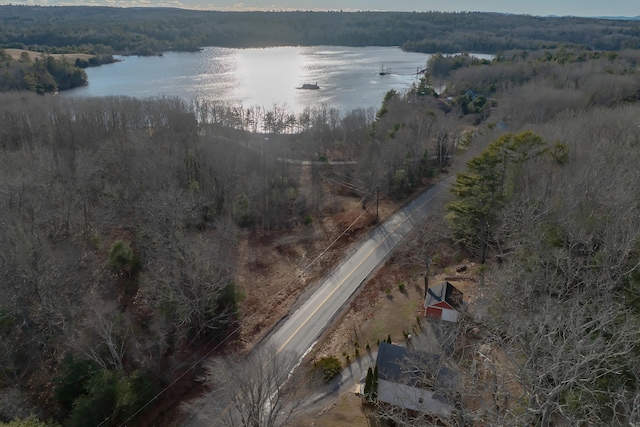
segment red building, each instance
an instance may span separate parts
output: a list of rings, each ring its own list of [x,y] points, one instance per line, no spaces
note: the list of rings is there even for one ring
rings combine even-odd
[[[444,282],[429,288],[424,302],[425,316],[444,320],[452,322],[457,322],[459,313],[464,304],[463,299],[463,293],[448,282]]]

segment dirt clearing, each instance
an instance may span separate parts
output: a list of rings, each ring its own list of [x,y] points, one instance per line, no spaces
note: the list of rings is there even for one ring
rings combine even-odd
[[[293,229],[267,230],[255,229],[247,232],[246,238],[241,238],[237,249],[239,262],[235,281],[242,295],[240,304],[241,324],[239,344],[246,350],[266,335],[276,323],[290,311],[303,292],[307,293],[313,291],[327,271],[341,261],[354,242],[377,226],[376,213],[382,223],[399,208],[395,202],[388,200],[380,200],[377,211],[374,203],[363,210],[360,197],[343,195],[340,191],[327,185],[324,189],[325,195],[319,214],[311,214],[312,222],[306,225],[298,224]],[[303,181],[310,172],[307,168],[303,168]]]

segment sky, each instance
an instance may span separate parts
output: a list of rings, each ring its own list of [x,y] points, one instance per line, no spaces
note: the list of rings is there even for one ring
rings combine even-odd
[[[551,15],[596,16],[626,16],[631,17],[640,16],[640,0],[469,0],[242,0],[109,0],[0,0],[0,4],[76,5],[109,5],[125,7],[130,6],[170,6],[194,9],[221,10],[343,10],[347,11],[360,10],[403,11],[484,11],[545,16]]]

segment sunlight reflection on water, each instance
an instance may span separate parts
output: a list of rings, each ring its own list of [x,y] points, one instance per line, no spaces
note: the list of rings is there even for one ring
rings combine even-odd
[[[349,47],[315,46],[311,47],[282,47],[258,49],[235,49],[208,47],[199,52],[168,52],[158,57],[125,57],[123,62],[87,69],[90,85],[60,93],[64,96],[131,96],[141,98],[162,96],[212,100],[271,109],[273,105],[286,106],[289,112],[299,113],[306,107],[324,105],[345,112],[358,108],[378,108],[383,96],[390,88],[404,93],[416,79],[416,70],[424,68],[430,54],[404,52],[396,47]],[[320,90],[307,90],[297,89],[305,83],[318,83]],[[391,74],[383,76],[378,75],[382,66],[391,68]]]

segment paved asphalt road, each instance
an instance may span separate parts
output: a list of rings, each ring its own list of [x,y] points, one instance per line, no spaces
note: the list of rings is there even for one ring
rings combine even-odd
[[[267,344],[275,346],[280,351],[294,351],[302,357],[312,346],[321,334],[333,321],[352,295],[376,267],[380,265],[406,236],[425,219],[429,211],[443,191],[447,189],[454,178],[450,176],[421,195],[381,225],[367,240],[363,242],[354,254],[330,273],[317,291],[268,338]]]
[[[374,231],[372,235],[360,244],[356,252],[344,261],[327,276],[324,282],[312,296],[290,316],[267,338],[263,344],[274,346],[278,351],[295,352],[301,358],[309,351],[318,338],[340,312],[353,294],[371,273],[377,267],[388,257],[399,243],[415,228],[423,222],[432,207],[449,187],[455,177],[448,177],[418,197],[390,218]],[[188,426],[205,425],[194,421],[194,416],[187,420]]]

